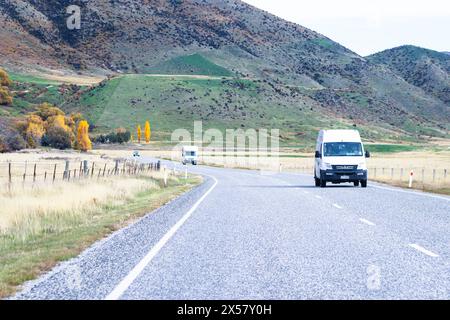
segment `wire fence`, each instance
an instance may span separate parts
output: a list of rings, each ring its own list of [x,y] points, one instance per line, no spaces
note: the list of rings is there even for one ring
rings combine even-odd
[[[80,161],[68,161],[70,160],[50,162],[48,161],[26,162],[4,162],[0,163],[0,183],[10,185],[20,183],[24,184],[35,183],[53,183],[59,181],[66,181],[68,182],[83,179],[125,175],[131,176],[140,174],[151,171],[161,171],[161,161],[143,164],[132,160],[122,159],[111,161],[90,161],[86,160]]]
[[[402,185],[409,185],[410,180],[413,187],[417,187],[422,188],[422,187],[445,188],[450,188],[450,177],[449,170],[445,168],[434,168],[412,167],[368,167],[368,179],[372,180],[390,182],[396,183]],[[314,166],[282,166],[284,170],[313,175],[314,170]]]

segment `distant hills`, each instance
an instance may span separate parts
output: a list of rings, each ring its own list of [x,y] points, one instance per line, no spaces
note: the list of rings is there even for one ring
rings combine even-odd
[[[79,90],[74,96],[65,91],[64,97],[49,95],[50,100],[61,101],[62,108],[87,110],[89,106],[111,115],[119,108],[125,113],[140,115],[147,111],[159,115],[160,132],[170,132],[173,123],[181,125],[200,118],[222,126],[250,127],[256,125],[278,125],[292,139],[302,139],[306,130],[316,130],[325,125],[366,127],[374,136],[387,134],[415,139],[421,135],[448,136],[450,113],[448,90],[448,55],[411,47],[393,49],[368,57],[362,57],[324,36],[306,28],[289,22],[237,0],[152,0],[92,0],[88,1],[62,0],[37,1],[27,0],[0,0],[0,20],[4,21],[0,34],[0,64],[15,74],[44,73],[54,70],[122,76],[107,81],[97,88]],[[82,29],[72,31],[67,29],[65,8],[74,3],[82,8]],[[197,75],[227,79],[160,79],[144,85],[134,79],[148,79],[143,74]],[[3,110],[3,114],[18,115],[34,102],[27,95],[15,101],[23,107]],[[89,112],[96,128],[108,127],[98,112]],[[115,125],[130,126],[131,119],[126,117],[113,120]],[[114,97],[121,97],[119,106],[105,93],[114,88]],[[45,87],[44,92],[35,95],[40,99],[46,98]]]
[[[402,46],[378,53],[368,57],[369,61],[386,65],[410,84],[421,88],[427,93],[439,99],[447,105],[450,105],[450,55],[426,49],[413,46]]]

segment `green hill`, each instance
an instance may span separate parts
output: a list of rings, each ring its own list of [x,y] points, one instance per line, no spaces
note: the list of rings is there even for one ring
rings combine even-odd
[[[450,104],[450,55],[443,53],[427,49],[414,46],[402,46],[384,51],[367,57],[371,62],[385,65],[395,72],[409,83],[422,89],[426,92],[439,99],[446,104],[446,114],[448,113]]]
[[[163,74],[186,75],[201,75],[210,76],[229,77],[233,75],[230,71],[210,61],[199,54],[191,54],[193,55],[182,56],[171,59],[158,64],[155,66],[148,69],[148,73],[153,74]]]
[[[315,140],[317,132],[320,128],[354,128],[353,122],[340,119],[326,112],[326,109],[298,88],[273,85],[264,81],[241,79],[213,79],[182,76],[125,75],[111,79],[92,89],[84,92],[76,99],[72,99],[64,104],[65,111],[81,111],[94,126],[95,133],[107,132],[118,127],[125,127],[133,130],[137,124],[143,124],[146,119],[151,120],[153,135],[156,140],[169,140],[173,130],[180,128],[191,130],[195,120],[203,120],[204,129],[217,128],[223,132],[227,129],[270,128],[280,128],[283,145],[310,145]],[[386,125],[365,124],[358,126],[366,138],[381,139],[396,139],[409,140],[414,138],[410,132],[403,132]]]

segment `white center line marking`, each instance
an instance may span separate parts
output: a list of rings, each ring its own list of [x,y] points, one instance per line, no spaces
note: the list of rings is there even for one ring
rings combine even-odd
[[[434,257],[438,257],[440,256],[432,252],[417,244],[409,244],[409,246],[429,256]]]
[[[318,199],[322,199],[322,197],[318,195],[314,196]]]
[[[333,204],[333,206],[339,209],[343,209],[343,207],[337,204]]]
[[[114,289],[109,295],[105,297],[105,300],[118,300],[145,268],[159,252],[163,247],[172,237],[191,215],[209,194],[216,186],[218,182],[217,178],[211,177],[215,181],[212,187],[201,197],[181,219],[156,243],[147,254],[130,272]]]
[[[375,223],[372,222],[366,219],[362,218],[359,219],[359,220],[364,223],[371,226],[375,226]]]

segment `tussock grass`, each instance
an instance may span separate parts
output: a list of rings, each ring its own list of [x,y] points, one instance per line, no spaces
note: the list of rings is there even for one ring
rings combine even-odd
[[[23,282],[33,279],[43,272],[47,271],[57,263],[75,256],[94,242],[112,232],[126,225],[135,219],[161,206],[201,182],[199,177],[191,176],[187,179],[173,175],[169,176],[167,188],[163,183],[163,173],[151,172],[144,175],[131,177],[121,176],[48,184],[24,185],[13,185],[12,189],[2,188],[0,194],[0,298],[13,294]]]
[[[85,180],[69,183],[63,182],[53,185],[41,185],[23,188],[19,184],[13,185],[11,192],[6,189],[0,193],[0,201],[2,205],[0,211],[0,235],[7,235],[22,239],[48,232],[59,232],[75,224],[82,223],[92,218],[98,208],[115,206],[123,203],[131,199],[133,195],[144,190],[154,190],[160,188],[154,179],[131,178],[113,178]]]

